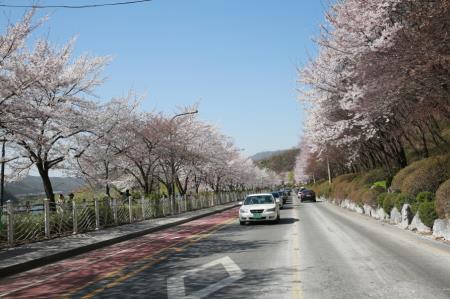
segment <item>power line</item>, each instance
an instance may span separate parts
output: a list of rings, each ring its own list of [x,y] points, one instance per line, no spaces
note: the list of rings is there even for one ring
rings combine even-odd
[[[4,4],[0,4],[0,7],[17,8],[33,8],[37,9],[50,8],[61,8],[74,9],[93,8],[111,6],[128,5],[149,2],[153,0],[135,0],[133,1],[125,1],[123,2],[105,3],[98,4],[82,5],[75,6],[71,5],[16,5]]]

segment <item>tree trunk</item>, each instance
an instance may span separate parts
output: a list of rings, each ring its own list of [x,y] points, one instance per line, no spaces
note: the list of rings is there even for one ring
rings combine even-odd
[[[183,195],[187,194],[188,185],[189,181],[189,177],[186,177],[182,183],[177,175],[176,180],[176,184],[178,188],[180,195],[185,196]]]
[[[199,192],[199,188],[201,183],[201,179],[199,178],[198,178],[195,174],[194,179],[195,193],[198,194]]]
[[[175,206],[176,188],[176,183],[175,181],[176,177],[176,173],[175,164],[173,160],[171,160],[171,166],[170,164],[171,174],[171,184],[170,182],[171,187],[173,203]]]
[[[400,167],[403,168],[407,166],[407,160],[405,151],[403,146],[399,140],[398,144],[399,146],[397,155],[397,159]]]
[[[153,174],[150,181],[150,183],[149,187],[150,193],[154,191],[154,187],[153,189],[154,183],[154,179]],[[159,193],[159,190],[158,191]]]
[[[104,162],[105,170],[106,170],[106,174],[105,176],[107,182],[109,179],[109,163],[105,161]],[[110,194],[110,188],[108,183],[106,183],[105,190],[106,194],[109,198],[111,197]]]
[[[200,183],[199,185],[199,183],[195,185],[195,191],[197,195],[199,192]]]
[[[421,135],[423,147],[424,153],[424,157],[427,158],[429,157],[429,152],[427,143],[425,134],[422,130],[421,133]]]
[[[422,144],[423,148],[423,153],[425,158],[428,158],[429,156],[429,152],[427,143],[425,133],[423,129],[419,124],[414,125],[417,127],[420,133],[421,137]]]
[[[36,163],[36,166],[38,170],[41,177],[46,195],[50,202],[50,207],[53,211],[54,210],[56,209],[55,202],[55,198],[53,189],[51,181],[49,176],[49,172],[48,169],[46,169],[42,163]]]
[[[149,177],[145,178],[144,189],[144,195],[146,195],[150,193],[150,187],[149,178],[147,178]]]

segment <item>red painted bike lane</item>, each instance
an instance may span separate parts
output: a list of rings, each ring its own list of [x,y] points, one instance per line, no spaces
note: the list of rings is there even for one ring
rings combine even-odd
[[[5,298],[51,298],[64,296],[78,291],[91,284],[112,276],[119,275],[121,271],[137,262],[148,259],[149,263],[154,256],[188,241],[197,236],[214,230],[236,218],[237,208],[196,220],[174,227],[100,249],[42,267],[0,280],[0,297]]]

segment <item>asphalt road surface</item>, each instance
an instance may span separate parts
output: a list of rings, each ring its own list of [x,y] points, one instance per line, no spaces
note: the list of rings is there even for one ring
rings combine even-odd
[[[240,226],[237,220],[237,209],[201,219],[173,228],[118,244],[15,276],[0,280],[0,296],[7,298],[45,298],[54,297],[77,298],[291,298],[450,298],[450,245],[394,227],[326,203],[300,203],[295,199],[282,210],[280,224],[260,224]]]

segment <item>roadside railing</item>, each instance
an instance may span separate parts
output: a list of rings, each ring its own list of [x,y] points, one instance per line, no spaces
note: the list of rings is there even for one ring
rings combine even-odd
[[[244,198],[247,192],[225,192],[221,193],[210,193],[201,195],[189,195],[176,198],[172,210],[172,202],[169,198],[149,199],[144,197],[137,199],[131,197],[121,200],[110,198],[79,202],[74,201],[70,202],[52,204],[48,199],[44,199],[42,203],[31,205],[18,205],[10,201],[0,210],[0,248],[17,246],[22,244],[92,231],[171,215],[173,210],[174,214],[178,214],[238,201]]]

